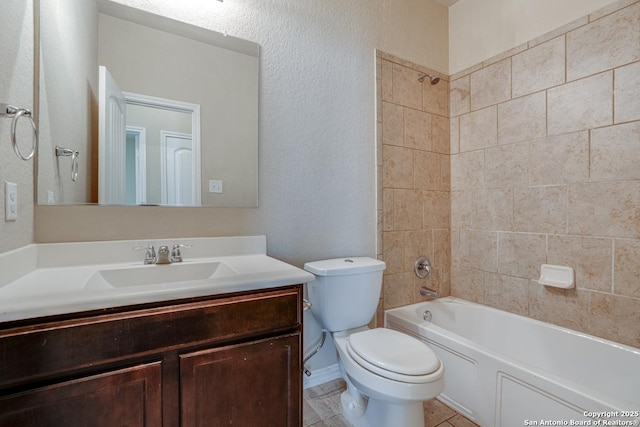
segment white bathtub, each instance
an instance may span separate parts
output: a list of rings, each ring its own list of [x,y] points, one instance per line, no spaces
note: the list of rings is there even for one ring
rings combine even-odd
[[[385,326],[419,338],[431,348],[445,365],[445,389],[438,398],[462,414],[484,427],[501,426],[505,427],[550,425],[559,426],[582,425],[640,425],[640,349],[635,348],[452,297],[411,305],[385,311]],[[431,313],[432,321],[425,321],[423,317],[426,310]]]

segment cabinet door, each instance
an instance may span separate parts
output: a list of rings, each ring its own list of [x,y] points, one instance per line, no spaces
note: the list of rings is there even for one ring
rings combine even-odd
[[[118,370],[89,377],[82,378],[6,396],[0,397],[0,427],[37,427],[48,426],[89,427],[139,426],[160,427],[162,419],[161,382],[161,373],[160,362]]]
[[[205,427],[223,426],[248,427],[265,426],[282,427],[298,427],[301,423],[301,378],[299,357],[300,335],[294,334],[279,338],[275,338],[196,352],[181,356],[181,427]]]

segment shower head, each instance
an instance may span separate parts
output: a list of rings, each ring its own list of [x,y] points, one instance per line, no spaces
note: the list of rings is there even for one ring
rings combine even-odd
[[[428,74],[424,74],[418,78],[418,81],[422,83],[426,79],[428,76],[430,84],[433,85],[437,84],[440,80],[440,78],[438,77],[432,76]]]

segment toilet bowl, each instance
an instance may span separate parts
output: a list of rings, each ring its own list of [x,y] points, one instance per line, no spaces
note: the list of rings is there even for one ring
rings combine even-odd
[[[350,395],[342,398],[344,415],[354,424],[360,426],[383,427],[401,426],[406,427],[424,427],[423,402],[437,396],[444,388],[444,367],[437,357],[426,345],[414,338],[396,331],[382,328],[371,329],[365,328],[333,333],[335,345],[339,355],[342,370],[349,387],[345,393]],[[365,407],[357,408],[359,402],[362,398],[359,394],[366,398]],[[366,422],[356,420],[363,414]]]
[[[444,388],[444,367],[432,350],[419,340],[397,331],[381,328],[368,329],[367,325],[375,313],[380,294],[384,262],[365,257],[318,261],[305,264],[304,269],[315,274],[316,280],[306,285],[312,313],[324,327],[331,332],[338,355],[340,370],[348,388],[341,396],[343,413],[348,420],[357,427],[424,427],[423,402],[437,396]]]

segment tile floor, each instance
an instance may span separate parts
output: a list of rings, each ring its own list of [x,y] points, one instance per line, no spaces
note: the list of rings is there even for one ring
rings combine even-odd
[[[304,390],[303,427],[352,427],[341,414],[340,403],[340,395],[346,389],[343,379],[338,379]],[[478,426],[442,403],[434,399],[424,404],[425,421],[425,427],[478,427]]]

